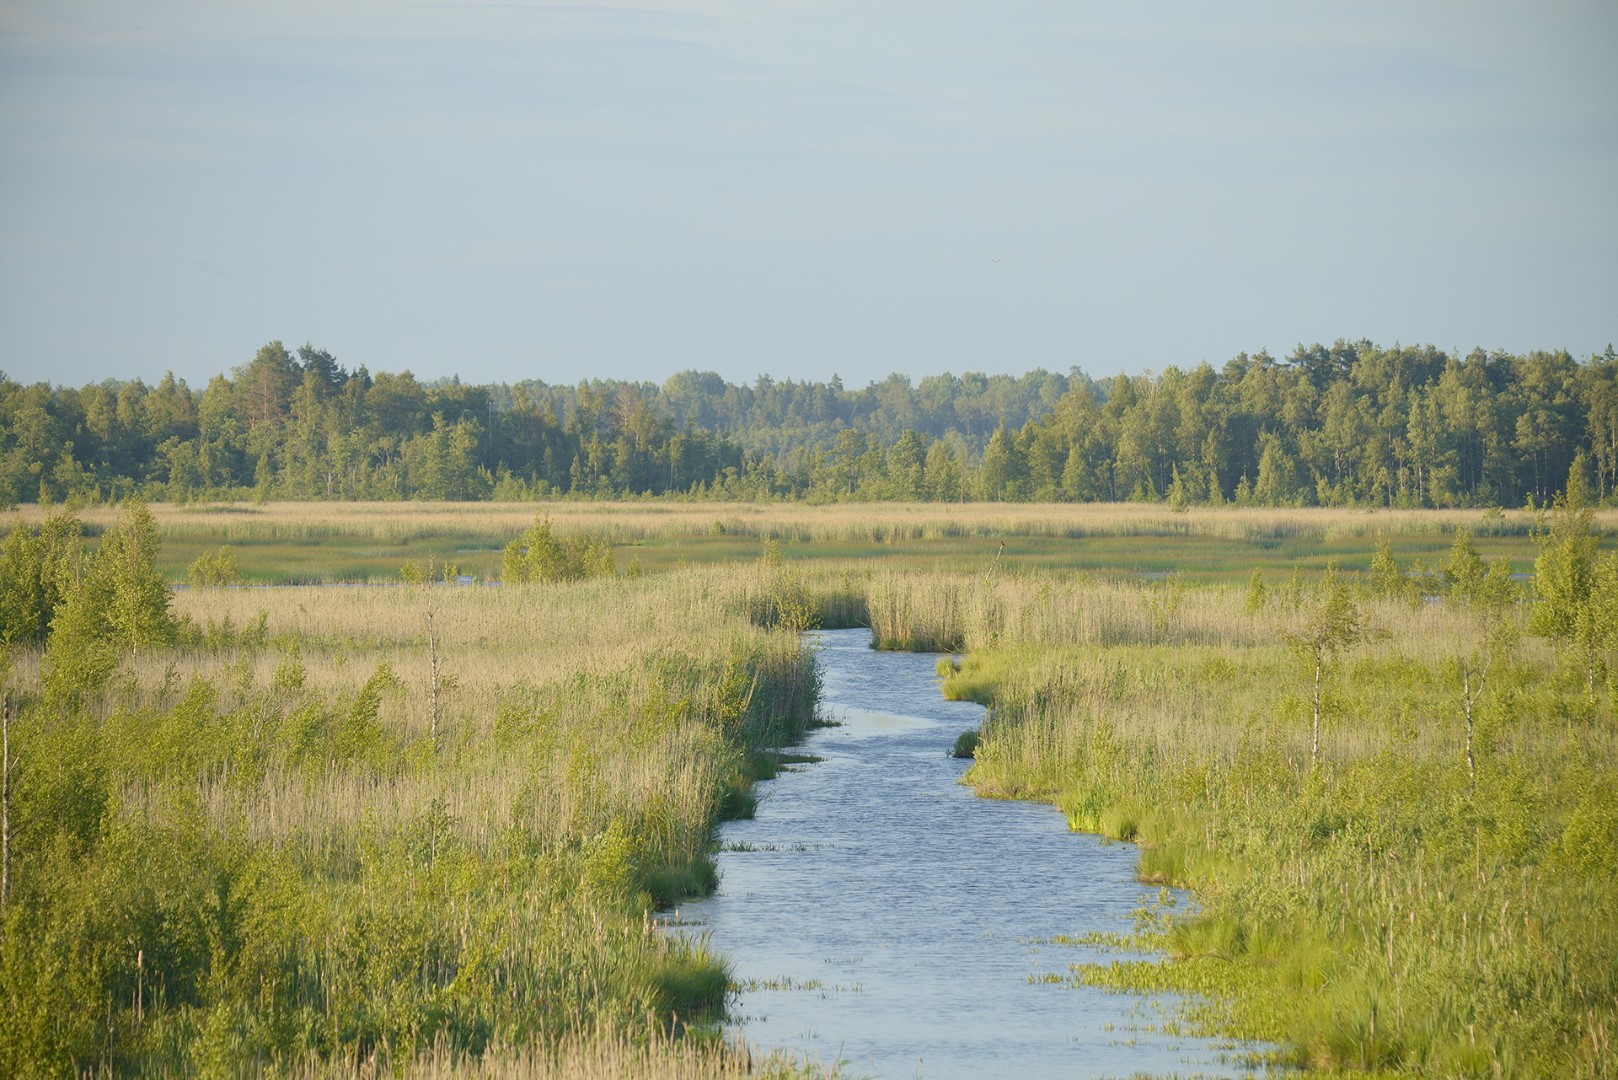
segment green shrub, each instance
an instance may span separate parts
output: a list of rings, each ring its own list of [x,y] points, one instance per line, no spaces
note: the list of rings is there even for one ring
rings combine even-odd
[[[187,581],[194,587],[214,587],[241,584],[241,578],[234,549],[227,545],[213,551],[204,553],[191,563],[187,571]]]
[[[502,562],[502,581],[507,584],[572,581],[595,576],[610,576],[615,572],[609,539],[606,535],[580,532],[556,535],[548,519],[536,519],[535,524],[505,547]]]

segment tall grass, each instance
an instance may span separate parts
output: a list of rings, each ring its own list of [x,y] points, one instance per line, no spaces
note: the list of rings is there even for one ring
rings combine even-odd
[[[452,1076],[474,1080],[740,1080],[744,1078],[837,1077],[842,1073],[835,1064],[825,1068],[780,1054],[766,1053],[756,1057],[713,1040],[668,1038],[658,1033],[641,1040],[574,1032],[562,1038],[520,1048],[495,1047],[473,1058],[440,1045],[402,1062],[376,1058],[364,1061],[312,1062],[292,1074],[303,1080],[315,1080],[330,1076],[356,1076],[363,1080],[402,1077],[408,1080],[446,1080]]]
[[[1140,841],[1142,878],[1194,888],[1201,914],[1162,921],[1148,937],[1176,959],[1076,968],[1075,981],[1124,989],[1200,991],[1199,1020],[1222,1033],[1282,1041],[1298,1064],[1456,1075],[1610,1076],[1618,1008],[1618,744],[1612,674],[1594,704],[1550,647],[1532,639],[1504,662],[1481,715],[1476,789],[1469,784],[1456,659],[1476,644],[1476,617],[1452,603],[1411,604],[1364,597],[1375,633],[1330,674],[1321,764],[1310,768],[1309,679],[1280,636],[1292,615],[1282,599],[1251,615],[1234,589],[1189,589],[1176,598],[1170,585],[896,576],[873,584],[870,611],[875,636],[896,646],[974,650],[947,679],[946,692],[993,703],[968,779],[983,795],[1046,799],[1063,808],[1074,828]]]
[[[165,1075],[288,1069],[308,1060],[438,1063],[587,1030],[606,1040],[645,1039],[718,1009],[728,988],[725,962],[700,943],[657,931],[651,911],[712,887],[712,826],[747,784],[749,755],[794,739],[813,718],[816,684],[812,661],[794,632],[754,625],[760,598],[780,586],[774,573],[752,567],[500,589],[185,590],[173,602],[188,628],[179,646],[127,656],[109,691],[73,714],[51,712],[39,697],[38,656],[20,656],[11,681],[25,708],[13,729],[15,857],[0,949],[0,1073],[29,1076],[95,1068]],[[440,669],[437,734],[426,616],[431,608]]]
[[[881,647],[966,651],[945,691],[992,704],[969,779],[984,795],[1052,800],[1075,827],[1142,842],[1141,876],[1194,888],[1201,914],[1153,921],[1145,932],[1177,959],[1076,969],[1075,982],[1200,991],[1199,1021],[1225,1032],[1284,1041],[1298,1063],[1450,1074],[1610,1075],[1618,992],[1618,736],[1611,671],[1593,695],[1547,643],[1530,638],[1495,670],[1477,713],[1475,788],[1466,766],[1457,662],[1477,645],[1477,617],[1462,606],[1362,597],[1375,633],[1328,673],[1320,765],[1311,769],[1311,686],[1282,635],[1297,616],[1285,568],[1332,552],[1363,566],[1378,532],[1427,552],[1460,522],[1522,559],[1532,518],[1514,513],[1196,510],[1136,506],[758,506],[548,503],[558,530],[591,529],[664,559],[652,572],[516,588],[193,588],[173,596],[185,626],[175,646],[125,655],[108,688],[69,713],[42,700],[39,653],[15,652],[7,683],[15,698],[12,899],[0,914],[0,1073],[291,1074],[734,1075],[750,1067],[733,1053],[676,1037],[690,1018],[713,1014],[726,992],[726,963],[700,943],[657,931],[652,912],[713,886],[713,823],[749,809],[748,778],[768,772],[756,755],[792,740],[813,720],[816,674],[795,630],[867,624]],[[243,544],[243,571],[293,555],[316,579],[409,559],[488,558],[535,519],[533,505],[282,505],[153,508],[171,551]],[[1268,605],[1253,613],[1229,570],[1244,563],[1274,567]]]
[[[152,510],[165,541],[203,534],[227,543],[256,540],[307,541],[358,538],[396,543],[441,538],[504,543],[533,522],[536,512],[551,519],[558,529],[604,532],[619,544],[671,535],[726,535],[800,542],[847,540],[887,543],[968,537],[1209,537],[1242,540],[1369,538],[1377,535],[1444,535],[1463,523],[1476,536],[1527,536],[1536,517],[1524,510],[1407,510],[1196,507],[1177,512],[1161,504],[902,503],[815,505],[784,503],[721,503],[650,500],[638,502],[458,503],[312,503],[154,504]],[[86,506],[76,513],[93,528],[109,526],[117,515],[113,507]],[[0,524],[38,518],[47,509],[25,505],[0,517]],[[1618,510],[1599,513],[1598,527],[1610,532],[1618,528]]]
[[[1487,557],[1507,556],[1520,571],[1531,567],[1533,515],[1520,511],[1262,510],[1236,507],[1196,508],[1179,514],[1152,504],[878,504],[872,505],[722,504],[650,501],[621,503],[465,504],[423,503],[156,505],[152,509],[164,539],[159,564],[171,581],[184,581],[193,562],[227,553],[250,585],[398,581],[404,563],[422,572],[450,567],[484,581],[502,576],[502,547],[542,515],[561,533],[584,532],[609,539],[620,573],[634,566],[651,573],[692,565],[752,560],[764,541],[779,542],[788,562],[858,559],[900,569],[952,573],[975,566],[1135,574],[1176,570],[1188,580],[1237,580],[1256,566],[1295,561],[1315,573],[1332,557],[1346,563],[1368,558],[1370,536],[1386,535],[1402,558],[1440,559],[1455,528],[1466,525]],[[110,525],[113,511],[93,506],[82,511],[92,533]],[[25,507],[0,516],[0,524],[40,517],[40,507]],[[1610,511],[1596,524],[1618,530],[1618,511]]]

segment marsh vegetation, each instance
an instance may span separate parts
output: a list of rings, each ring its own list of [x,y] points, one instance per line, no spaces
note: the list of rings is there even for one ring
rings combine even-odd
[[[445,1061],[507,1047],[538,1055],[560,1038],[650,1039],[719,1007],[728,984],[725,963],[699,943],[655,931],[651,911],[712,886],[711,828],[722,812],[745,801],[749,756],[792,740],[814,716],[815,672],[795,633],[753,626],[754,595],[769,588],[763,576],[706,570],[639,580],[604,576],[560,586],[247,591],[213,587],[152,594],[150,568],[125,581],[118,553],[156,540],[137,506],[89,554],[64,544],[62,591],[46,645],[12,648],[6,682],[9,753],[5,933],[0,948],[0,1072],[24,1076],[103,1067],[152,1075],[288,1068],[306,1060],[410,1063],[421,1052]]]
[[[1298,1065],[1450,1075],[1609,1075],[1618,995],[1618,745],[1613,676],[1618,556],[1597,557],[1586,515],[1561,507],[1541,538],[1537,593],[1514,585],[1502,567],[1485,568],[1462,531],[1433,578],[1393,577],[1394,585],[1333,573],[1312,581],[1281,574],[1263,590],[1022,578],[880,576],[872,585],[870,614],[877,639],[892,646],[966,650],[945,691],[992,705],[967,781],[985,796],[1051,800],[1075,828],[1139,843],[1142,879],[1192,888],[1200,914],[1149,919],[1130,944],[1166,949],[1172,958],[1074,966],[1073,982],[1129,990],[1185,989],[1202,995],[1194,1015],[1202,1029],[1279,1041]]]
[[[1614,713],[1614,515],[1564,503],[1555,513],[1006,505],[848,507],[555,503],[538,519],[533,506],[251,505],[86,508],[77,519],[30,508],[10,516],[5,544],[6,882],[0,969],[0,1072],[23,1075],[103,1068],[139,1074],[397,1070],[609,1073],[744,1070],[734,1057],[679,1032],[724,1003],[726,958],[651,925],[658,906],[711,889],[715,821],[749,811],[748,783],[814,719],[815,669],[796,632],[811,625],[868,625],[883,648],[963,651],[947,692],[991,705],[967,780],[984,796],[1051,800],[1076,828],[1139,842],[1142,878],[1191,888],[1200,913],[1157,912],[1136,940],[1171,957],[1074,968],[1074,983],[1197,991],[1195,1020],[1213,1031],[1282,1042],[1298,1064],[1448,1074],[1609,1075],[1618,987],[1618,728]],[[493,580],[503,561],[536,580],[490,589],[443,585],[442,565]],[[222,584],[373,580],[389,587],[257,589]],[[546,536],[590,573],[549,573]]]

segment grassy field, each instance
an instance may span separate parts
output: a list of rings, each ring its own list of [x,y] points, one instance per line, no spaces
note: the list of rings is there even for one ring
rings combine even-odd
[[[711,887],[714,822],[749,810],[748,785],[813,718],[816,682],[797,627],[868,624],[883,647],[966,651],[947,689],[992,705],[969,780],[985,796],[1052,800],[1077,828],[1141,842],[1143,878],[1192,888],[1201,913],[1156,912],[1129,944],[1163,947],[1172,959],[1074,969],[1074,984],[1199,991],[1191,1022],[1232,1035],[1279,1040],[1297,1065],[1435,1075],[1611,1075],[1618,998],[1618,729],[1611,653],[1581,667],[1562,644],[1524,633],[1485,658],[1489,625],[1523,625],[1531,593],[1485,613],[1434,576],[1464,525],[1482,556],[1533,570],[1536,519],[1523,513],[1191,510],[1135,506],[561,504],[154,506],[160,573],[179,582],[197,556],[230,545],[248,582],[391,582],[394,588],[183,589],[170,601],[181,628],[169,643],[120,653],[112,678],[78,702],[51,698],[41,649],[13,649],[10,892],[0,944],[0,1073],[26,1075],[101,1068],[136,1074],[439,1075],[470,1068],[485,1076],[730,1075],[795,1072],[792,1062],[752,1063],[683,1032],[683,1020],[714,1015],[726,992],[725,959],[653,928],[657,908]],[[404,563],[498,577],[503,547],[535,521],[611,537],[616,576],[492,589],[402,584]],[[1327,660],[1320,695],[1296,647],[1335,560],[1365,633]],[[1368,573],[1379,538],[1400,562],[1397,586]],[[94,543],[117,519],[95,507],[83,513]],[[1609,553],[1618,511],[1594,517]]]
[[[546,1075],[557,1060],[581,1061],[576,1075],[602,1075],[641,1054],[643,1074],[674,1074],[678,1058],[720,1073],[719,1054],[685,1040],[646,1050],[683,1021],[714,1014],[727,992],[727,965],[701,944],[658,932],[652,911],[712,887],[712,828],[722,815],[748,811],[747,783],[812,720],[816,687],[811,660],[793,631],[763,628],[778,571],[748,568],[498,589],[188,589],[171,601],[182,628],[174,643],[124,655],[105,689],[64,710],[46,692],[39,651],[15,653],[7,689],[20,708],[11,725],[11,851],[0,977],[0,1073],[24,1077],[97,1067],[141,1075],[229,1075],[314,1062],[381,1062],[435,1076],[461,1057],[496,1050],[509,1075]]]
[[[151,508],[164,541],[159,564],[172,581],[182,581],[193,559],[227,544],[235,551],[244,581],[263,584],[396,581],[402,563],[450,565],[485,580],[499,577],[502,547],[542,514],[560,530],[606,533],[624,570],[635,559],[647,571],[752,558],[765,537],[781,541],[785,557],[796,560],[862,559],[914,570],[963,570],[995,559],[1004,541],[1003,563],[1014,568],[1129,574],[1174,572],[1194,581],[1243,581],[1253,568],[1298,563],[1315,572],[1332,559],[1349,568],[1364,568],[1376,536],[1385,533],[1399,558],[1435,564],[1447,550],[1456,524],[1470,528],[1484,557],[1507,557],[1519,573],[1532,569],[1534,516],[1524,511],[1391,511],[1194,508],[1181,513],[1142,504],[891,504],[811,506],[650,502],[641,503],[449,504],[356,503],[191,505],[157,504]],[[112,507],[87,507],[78,512],[92,531],[108,526],[117,514]],[[0,528],[41,518],[46,511],[32,505],[0,516]],[[1618,511],[1605,511],[1599,521],[1607,531],[1618,531]]]
[[[1313,750],[1313,667],[1292,646],[1320,601],[1311,585],[1292,598],[1278,572],[1262,604],[1242,589],[990,576],[887,575],[873,583],[869,610],[878,639],[893,647],[966,649],[965,661],[947,669],[946,692],[992,705],[967,780],[984,796],[1049,800],[1065,811],[1073,828],[1140,843],[1142,879],[1192,888],[1201,911],[1189,920],[1169,908],[1147,917],[1138,935],[1099,943],[1166,950],[1172,959],[1073,967],[1072,983],[1124,990],[1197,992],[1188,1023],[1205,1032],[1280,1042],[1290,1063],[1323,1070],[1450,1076],[1610,1076],[1618,1066],[1611,1040],[1618,1027],[1618,727],[1612,666],[1592,684],[1564,650],[1541,638],[1520,638],[1496,655],[1479,685],[1489,624],[1521,619],[1522,595],[1505,612],[1480,612],[1459,598],[1377,597],[1362,580],[1348,584],[1367,632],[1325,667],[1319,757]]]

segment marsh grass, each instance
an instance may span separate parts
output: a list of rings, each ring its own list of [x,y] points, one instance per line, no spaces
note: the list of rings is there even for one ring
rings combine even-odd
[[[789,1080],[836,1080],[844,1074],[835,1063],[825,1066],[781,1053],[753,1052],[715,1038],[673,1038],[660,1034],[637,1040],[602,1032],[573,1032],[564,1037],[519,1048],[497,1046],[473,1057],[441,1043],[426,1051],[401,1061],[377,1056],[363,1060],[309,1061],[289,1074],[299,1080],[355,1077],[359,1080],[447,1080],[452,1077],[473,1080],[745,1080]]]
[[[990,564],[1000,541],[1007,541],[1007,563],[1029,569],[1141,573],[1176,571],[1191,579],[1227,579],[1258,566],[1300,562],[1318,572],[1329,558],[1356,569],[1378,533],[1386,534],[1402,559],[1440,560],[1457,525],[1469,527],[1484,557],[1508,556],[1517,570],[1530,569],[1534,515],[1525,511],[1410,511],[1327,509],[1192,508],[1182,513],[1154,504],[736,504],[647,500],[638,502],[464,503],[374,503],[156,504],[152,509],[163,538],[162,564],[172,581],[182,581],[191,562],[221,545],[232,545],[248,583],[271,584],[397,580],[400,565],[407,561],[453,563],[482,580],[499,577],[502,547],[543,512],[559,531],[601,533],[648,572],[752,558],[764,538],[779,541],[788,560],[870,559],[903,570],[955,571],[971,560]],[[79,512],[94,534],[116,517],[110,508],[90,506]],[[29,505],[0,516],[0,524],[40,518],[44,509]],[[1596,525],[1610,533],[1618,528],[1618,511],[1602,511]]]
[[[8,685],[17,696],[13,887],[0,940],[0,1071],[21,1076],[84,1069],[159,1075],[235,1073],[541,1076],[789,1074],[803,1063],[762,1062],[695,1037],[724,1002],[729,970],[705,943],[654,927],[655,909],[713,887],[714,822],[752,812],[751,784],[803,759],[781,750],[815,720],[816,672],[797,629],[869,625],[879,646],[966,653],[944,669],[946,694],[990,704],[968,779],[986,796],[1051,800],[1076,828],[1140,842],[1142,879],[1193,887],[1201,913],[1145,921],[1138,942],[1164,945],[1177,959],[1079,966],[1073,982],[1197,992],[1188,1021],[1228,1036],[1279,1040],[1298,1064],[1450,1074],[1610,1074],[1618,960],[1618,738],[1610,670],[1593,698],[1546,642],[1529,638],[1495,673],[1477,712],[1477,789],[1467,781],[1455,664],[1471,649],[1477,621],[1453,604],[1363,597],[1375,634],[1335,663],[1326,687],[1321,763],[1310,769],[1310,689],[1283,641],[1294,599],[1330,561],[1366,568],[1379,533],[1400,560],[1439,560],[1463,522],[1483,552],[1531,565],[1530,516],[1514,513],[1192,510],[1137,506],[759,506],[548,503],[556,528],[607,534],[646,574],[499,589],[399,585],[403,561],[495,573],[503,544],[534,521],[533,504],[154,507],[173,580],[200,554],[230,543],[248,580],[388,580],[376,588],[190,588],[173,594],[184,627],[175,645],[125,656],[105,691],[71,714],[43,707],[38,652],[15,652]],[[1269,598],[1249,609],[1248,575],[1258,567]],[[440,664],[436,709],[427,610]]]
[[[1360,598],[1374,633],[1328,672],[1320,765],[1310,767],[1310,679],[1281,640],[1294,615],[1282,586],[1253,614],[1241,588],[1020,577],[895,575],[873,579],[869,614],[877,641],[898,647],[967,649],[963,660],[943,666],[946,694],[992,705],[967,780],[986,796],[1051,800],[1077,829],[1141,843],[1141,878],[1193,888],[1201,913],[1153,922],[1136,941],[1169,950],[1170,962],[1129,959],[1077,966],[1073,981],[1117,989],[1192,992],[1187,1018],[1200,1031],[1281,1042],[1293,1064],[1443,1075],[1610,1075],[1618,994],[1618,813],[1600,809],[1618,798],[1618,740],[1612,672],[1593,705],[1548,643],[1531,638],[1509,658],[1484,706],[1476,791],[1469,786],[1456,661],[1475,645],[1476,618],[1456,603]]]
[[[817,685],[811,657],[796,634],[754,625],[750,615],[775,582],[747,567],[498,589],[192,589],[176,593],[172,605],[187,627],[176,646],[126,655],[108,690],[74,714],[50,713],[38,699],[38,655],[21,655],[11,679],[26,708],[15,730],[18,842],[0,957],[0,1073],[30,1075],[86,1068],[166,1075],[285,1069],[303,1060],[405,1062],[462,1059],[587,1027],[610,1039],[648,1037],[722,1009],[729,967],[701,941],[657,931],[648,913],[713,887],[713,827],[728,805],[744,798],[757,761],[813,723]],[[426,613],[430,604],[441,671],[441,714],[435,739]]]
[[[972,728],[959,734],[952,745],[950,753],[953,758],[968,759],[974,758],[980,735],[979,731]]]

